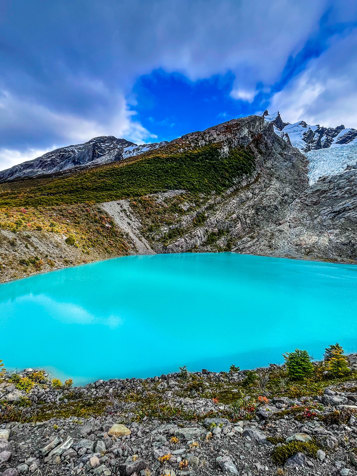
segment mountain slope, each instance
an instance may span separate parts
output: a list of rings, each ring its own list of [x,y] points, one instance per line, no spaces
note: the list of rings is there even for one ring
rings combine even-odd
[[[307,158],[285,138],[275,132],[274,124],[257,115],[224,123],[201,132],[195,132],[153,149],[145,149],[136,155],[85,170],[79,169],[65,175],[28,179],[0,184],[0,279],[4,281],[55,268],[126,254],[183,252],[196,251],[233,251],[271,256],[351,262],[356,262],[357,223],[356,202],[357,168],[351,168],[329,177],[318,179],[314,185],[309,185],[309,164]],[[333,148],[313,151],[322,152]]]
[[[102,136],[94,138],[83,144],[79,144],[61,148],[51,151],[38,158],[14,166],[6,170],[0,171],[0,183],[3,182],[56,174],[67,171],[74,170],[102,165],[107,163],[116,162],[132,156],[138,155],[147,151],[155,149],[166,143],[138,145],[124,139],[118,139],[112,136]]]

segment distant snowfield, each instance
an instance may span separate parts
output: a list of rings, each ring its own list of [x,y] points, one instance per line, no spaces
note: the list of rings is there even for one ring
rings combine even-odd
[[[306,152],[309,162],[309,177],[310,185],[314,184],[320,177],[335,175],[344,171],[347,166],[357,164],[357,144],[354,140],[353,143],[345,145],[340,145],[337,147],[333,147]]]

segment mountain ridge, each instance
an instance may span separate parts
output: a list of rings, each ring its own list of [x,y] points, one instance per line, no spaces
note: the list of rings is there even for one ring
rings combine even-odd
[[[275,131],[274,125],[262,116],[251,116],[241,119],[235,119],[203,131],[194,132],[154,148],[141,148],[138,154],[96,167],[79,169],[69,174],[0,183],[0,281],[14,279],[35,273],[128,254],[230,251],[240,253],[300,259],[357,263],[357,166],[343,162],[343,170],[328,170],[328,175],[310,182],[311,164],[310,154],[345,150],[345,145],[310,151],[305,155]]]
[[[189,140],[193,140],[197,135],[204,134],[208,131],[218,131],[228,124],[233,124],[241,119],[233,119],[224,123],[213,126],[203,131],[192,132],[169,142],[162,142],[138,145],[125,139],[112,136],[100,136],[92,139],[82,144],[71,145],[53,150],[39,157],[14,166],[0,172],[0,183],[28,178],[40,177],[73,172],[81,169],[94,167],[110,163],[117,162],[165,147],[169,144],[175,144]],[[315,150],[352,144],[357,144],[357,130],[349,128],[346,129],[343,125],[332,128],[308,125],[304,120],[291,124],[283,121],[279,112],[272,114],[265,111],[262,116],[266,122],[272,123],[275,133],[304,153]]]

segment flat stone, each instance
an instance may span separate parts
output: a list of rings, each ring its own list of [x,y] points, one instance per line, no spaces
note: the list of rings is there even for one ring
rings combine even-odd
[[[7,450],[11,449],[10,448],[10,443],[6,440],[0,440],[0,452]]]
[[[87,439],[81,439],[76,445],[77,448],[80,449],[84,448],[85,449],[90,452],[93,452],[94,445],[94,441]]]
[[[130,435],[131,433],[130,429],[125,426],[126,425],[120,424],[114,424],[110,429],[108,432],[108,435],[112,436],[116,436],[118,437]]]
[[[255,428],[246,428],[243,432],[243,437],[248,437],[255,441],[259,443],[263,443],[267,441],[267,438],[265,434],[259,430]]]
[[[147,463],[144,460],[140,459],[137,461],[125,464],[120,466],[121,471],[121,475],[122,474],[126,476],[130,476],[134,474],[138,474],[147,467]]]
[[[46,461],[47,461],[58,456],[59,456],[72,446],[74,441],[73,440],[71,437],[68,437],[66,441],[55,448],[50,452],[46,459]]]
[[[5,400],[9,402],[16,402],[23,398],[23,393],[20,391],[16,389],[6,395]]]
[[[2,474],[2,476],[18,476],[19,473],[18,473],[17,469],[13,468],[9,468],[5,470]]]
[[[187,441],[201,439],[206,433],[206,431],[201,428],[194,428],[189,427],[185,428],[178,428],[175,432],[175,436],[180,436],[186,439]]]
[[[89,461],[90,461],[90,464],[92,468],[95,468],[99,466],[100,465],[100,461],[98,457],[95,455],[91,457]]]
[[[93,474],[104,476],[109,476],[113,473],[104,465],[102,465],[98,467],[93,471]]]
[[[301,442],[308,442],[312,441],[312,439],[308,434],[304,433],[296,433],[286,439],[286,442],[298,441]]]
[[[12,454],[10,451],[2,451],[0,454],[0,464],[2,464],[6,462],[11,458]]]
[[[62,439],[58,438],[60,437],[56,437],[52,440],[45,446],[41,449],[40,448],[40,453],[44,456],[45,456],[52,450],[62,442]]]
[[[10,436],[10,430],[8,429],[1,429],[0,432],[0,440],[4,440],[8,441]]]
[[[95,445],[95,453],[104,453],[106,450],[106,446],[104,442],[100,440],[98,440]]]
[[[232,460],[229,456],[220,456],[216,458],[216,461],[219,466],[222,470],[224,472],[226,472],[230,474],[239,475],[238,469],[237,468]]]

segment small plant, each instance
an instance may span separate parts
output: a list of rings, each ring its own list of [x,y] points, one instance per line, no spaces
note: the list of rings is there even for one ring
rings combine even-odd
[[[6,370],[4,366],[4,364],[2,360],[0,360],[0,377],[1,377],[5,374]]]
[[[34,387],[35,383],[34,381],[27,377],[21,377],[23,378],[19,378],[18,383],[17,381],[16,388],[18,389],[27,392],[25,393],[29,393],[33,387]]]
[[[45,371],[41,370],[37,371],[35,371],[30,374],[29,377],[33,382],[38,383],[45,383],[46,381],[46,376]]]
[[[61,388],[62,386],[62,384],[61,380],[55,378],[55,379],[52,380],[52,386],[57,389]]]
[[[166,454],[158,458],[161,463],[163,463],[169,461],[171,459],[172,455],[169,453],[170,454]]]
[[[252,371],[247,371],[246,373],[246,377],[243,382],[243,386],[248,387],[254,384],[255,384],[258,379],[258,376],[256,372]]]
[[[284,354],[284,359],[285,359],[289,377],[292,380],[302,380],[311,376],[314,372],[314,368],[310,356],[306,350],[299,350],[298,348],[295,352]]]
[[[183,366],[179,368],[180,372],[180,377],[184,379],[187,379],[188,377],[188,371],[186,366]]]
[[[66,244],[71,245],[69,246],[74,246],[76,242],[75,237],[73,235],[69,235],[65,240]]]
[[[229,372],[232,373],[236,373],[240,371],[240,368],[239,367],[234,365],[233,363],[230,367],[230,368]]]
[[[313,442],[307,442],[293,441],[288,443],[282,444],[275,447],[272,453],[273,462],[279,466],[283,466],[289,458],[293,456],[298,453],[303,453],[311,457],[315,457],[318,449],[317,445]]]
[[[351,371],[348,366],[348,362],[347,358],[344,354],[344,350],[337,342],[335,345],[331,345],[325,350],[325,354],[324,358],[326,365],[326,369],[329,375],[333,378],[337,378],[346,376]]]
[[[71,388],[73,384],[73,380],[71,378],[66,380],[65,379],[64,386],[67,388]]]
[[[179,440],[176,436],[173,436],[170,438],[170,442],[173,444],[176,444],[180,441]]]

